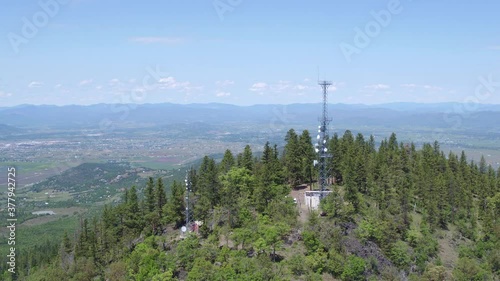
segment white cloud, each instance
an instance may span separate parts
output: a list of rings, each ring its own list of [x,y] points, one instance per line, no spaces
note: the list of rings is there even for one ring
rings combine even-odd
[[[189,82],[181,82],[177,81],[174,77],[170,76],[168,76],[170,77],[162,78],[158,81],[161,85],[160,88],[173,89],[179,88],[182,87],[189,86]]]
[[[117,78],[114,78],[108,81],[108,85],[115,91],[120,90],[124,90],[124,84],[121,80]]]
[[[231,94],[230,92],[218,91],[216,94],[217,97],[223,97],[230,96]]]
[[[221,90],[231,85],[235,85],[235,81],[231,80],[218,80],[220,81],[216,81],[215,84],[218,88],[215,92],[216,93],[215,96],[218,97],[226,97],[231,95],[231,93],[227,91]]]
[[[300,92],[309,91],[319,91],[321,88],[317,86],[306,85],[302,84],[297,84],[293,86],[292,89]],[[337,89],[336,87],[332,85],[332,86],[329,87],[329,90],[334,91]]]
[[[418,86],[415,84],[402,84],[401,87],[410,88],[415,88]]]
[[[300,85],[301,84],[295,86],[296,91],[297,90],[302,91],[308,88],[308,86]]]
[[[267,83],[263,82],[257,82],[259,83],[254,83],[249,89],[250,91],[257,92],[261,92],[267,89],[268,87]]]
[[[79,86],[84,86],[92,83],[94,81],[91,79],[86,79],[88,80],[83,80],[79,82]]]
[[[100,90],[104,87],[101,85],[99,85],[95,87],[96,90]]]
[[[8,93],[1,91],[0,92],[0,98],[7,98],[12,96],[12,93]]]
[[[440,91],[444,89],[441,87],[431,85],[427,85],[409,84],[401,84],[401,87],[411,89],[411,90],[418,89],[422,89],[430,91]]]
[[[266,91],[277,94],[282,93],[288,93],[293,94],[304,95],[304,92],[320,91],[320,87],[315,85],[313,86],[307,83],[297,83],[290,81],[280,80],[276,83],[270,84],[263,82],[254,83],[249,89],[250,91],[257,92],[262,95]],[[338,83],[335,83],[329,87],[329,91],[336,91]]]
[[[216,81],[215,83],[217,86],[224,87],[231,85],[234,85],[235,83],[234,81],[230,80],[225,80],[221,81]]]
[[[145,93],[148,91],[144,88],[142,87],[138,87],[136,88],[135,88],[131,91],[141,93]]]
[[[282,92],[292,87],[291,82],[289,81],[285,81],[281,80],[276,84],[274,84],[270,87],[272,91],[277,92]]]
[[[33,82],[29,83],[28,87],[31,88],[38,88],[43,86],[43,83],[41,82],[35,81],[31,81]]]
[[[173,44],[177,44],[183,42],[184,40],[183,38],[175,37],[131,37],[133,38],[129,38],[129,41],[137,43],[148,44],[156,44],[154,43],[161,44],[169,44],[167,45]]]
[[[369,89],[376,90],[385,90],[390,88],[390,86],[385,84],[375,84],[371,85],[368,85],[363,88]]]
[[[429,85],[424,85],[422,86],[424,89],[431,90],[435,90],[439,91],[443,89],[440,87]]]
[[[184,92],[188,92],[192,90],[201,90],[202,88],[203,87],[193,85],[188,81],[177,81],[174,77],[170,76],[168,77],[162,78],[158,81],[160,89],[164,89],[179,90]]]
[[[53,87],[56,89],[60,89],[62,86],[62,84],[58,84]]]
[[[160,79],[158,82],[161,83],[173,83],[175,82],[175,78],[171,76],[167,77],[165,77]]]

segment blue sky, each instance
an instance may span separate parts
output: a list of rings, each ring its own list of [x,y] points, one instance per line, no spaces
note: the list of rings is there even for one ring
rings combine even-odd
[[[500,103],[500,1],[430,0],[311,1],[212,0],[178,1],[59,0],[1,1],[0,6],[0,107],[24,104],[88,104],[121,102],[152,103],[162,102],[193,103],[219,102],[243,105],[269,103],[321,102],[321,90],[317,83],[319,67],[320,79],[333,80],[329,101],[333,103],[438,102],[454,101],[463,102]]]

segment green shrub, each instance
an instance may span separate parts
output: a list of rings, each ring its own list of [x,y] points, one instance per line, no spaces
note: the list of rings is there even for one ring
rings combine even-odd
[[[398,241],[392,245],[390,252],[390,258],[392,261],[398,268],[403,269],[409,266],[411,260],[410,259],[409,251],[408,247],[405,242],[402,241]]]
[[[364,260],[364,259],[361,258],[356,256],[351,255],[348,259],[342,274],[341,276],[342,280],[351,281],[360,281],[365,280],[364,273],[366,264]]]

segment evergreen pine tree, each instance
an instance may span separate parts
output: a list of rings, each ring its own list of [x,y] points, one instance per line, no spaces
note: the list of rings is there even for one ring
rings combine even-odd
[[[166,215],[166,223],[174,223],[177,228],[181,227],[185,222],[185,198],[184,200],[185,194],[185,189],[181,183],[174,181],[171,187],[171,194],[169,199],[167,203],[164,207]]]
[[[236,164],[235,161],[234,157],[232,153],[229,149],[227,149],[224,154],[223,158],[220,164],[219,165],[219,171],[221,174],[225,174],[226,173]]]
[[[165,190],[162,179],[160,176],[157,180],[155,195],[156,202],[155,206],[155,210],[160,221],[163,217],[163,208],[167,201]]]
[[[301,166],[302,173],[301,178],[300,176],[301,181],[308,181],[310,185],[312,185],[314,173],[313,159],[314,160],[316,155],[312,143],[311,137],[308,131],[304,130],[299,138],[299,150],[301,158]]]
[[[253,171],[253,156],[251,148],[249,145],[246,145],[243,152],[242,159],[241,167],[243,167],[249,170],[249,171]]]
[[[145,192],[145,213],[148,214],[154,211],[156,202],[155,201],[155,186],[154,181],[152,177],[149,177],[146,187]]]
[[[285,140],[286,142],[284,154],[284,164],[286,173],[286,177],[288,182],[291,186],[295,186],[300,184],[302,171],[302,163],[300,155],[300,149],[298,137],[294,130],[290,129],[287,134]]]

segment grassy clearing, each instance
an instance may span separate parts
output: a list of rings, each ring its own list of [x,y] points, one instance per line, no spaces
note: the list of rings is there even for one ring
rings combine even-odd
[[[30,192],[17,195],[20,197],[25,197],[26,201],[35,202],[55,202],[66,201],[72,199],[73,197],[69,192],[63,191],[47,190],[43,190],[39,192]]]
[[[156,170],[167,170],[174,169],[179,167],[179,165],[171,163],[172,162],[159,161],[144,160],[140,161],[135,161],[130,163],[136,165],[134,166],[139,166]]]
[[[438,255],[441,260],[443,264],[450,272],[456,264],[458,260],[459,256],[455,243],[453,241],[453,235],[455,231],[456,227],[450,225],[448,230],[442,230],[441,233],[438,233],[438,238],[439,250]]]
[[[30,227],[43,224],[63,218],[81,213],[85,211],[83,208],[75,207],[71,207],[69,208],[57,208],[45,209],[48,210],[53,211],[57,214],[55,215],[41,215],[38,217],[28,220],[24,222],[19,226],[24,227]]]

